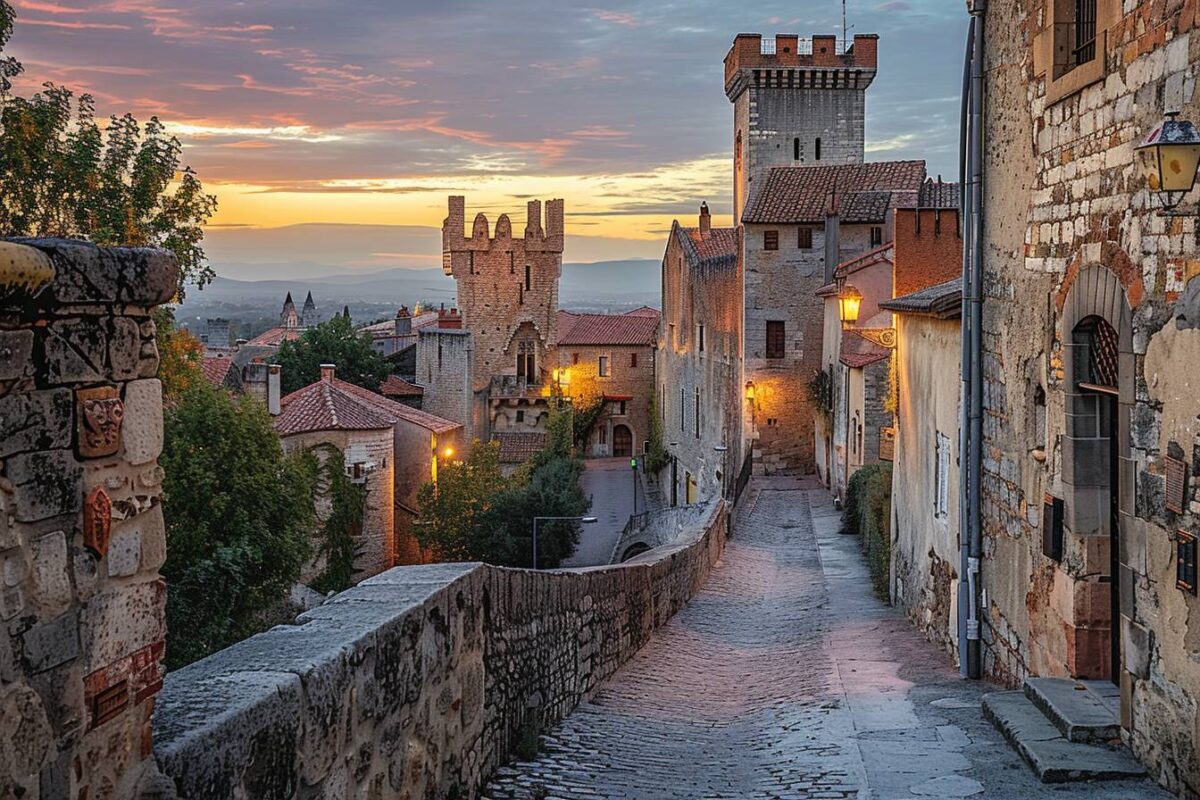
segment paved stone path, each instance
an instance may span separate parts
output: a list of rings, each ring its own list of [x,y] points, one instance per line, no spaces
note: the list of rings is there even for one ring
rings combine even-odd
[[[580,526],[580,542],[574,554],[563,562],[563,567],[579,567],[605,565],[609,564],[613,549],[634,510],[634,479],[628,458],[587,459],[581,481],[584,493],[592,499],[592,507],[588,513],[597,517],[597,522]],[[640,484],[638,490],[638,511],[644,511],[645,500]]]
[[[928,644],[897,611],[872,598],[856,540],[838,535],[837,516],[823,491],[794,479],[758,479],[743,504],[724,559],[700,594],[590,701],[542,738],[539,760],[502,769],[484,795],[491,799],[578,798],[696,799],[737,798],[939,798],[976,797],[1000,800],[1058,797],[1153,800],[1170,797],[1147,782],[1054,786],[1041,785],[980,714],[979,697],[993,687],[960,680],[948,658]]]

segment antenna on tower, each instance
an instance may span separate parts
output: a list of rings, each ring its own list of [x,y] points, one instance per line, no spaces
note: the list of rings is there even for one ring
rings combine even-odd
[[[848,36],[847,19],[847,0],[842,0],[843,33],[842,48],[845,49],[847,45]]]

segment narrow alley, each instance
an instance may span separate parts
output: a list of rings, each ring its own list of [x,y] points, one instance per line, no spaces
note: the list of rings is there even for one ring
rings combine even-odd
[[[538,761],[503,768],[485,793],[492,800],[547,798],[862,798],[980,797],[995,800],[1065,797],[1153,800],[1170,797],[1149,781],[1042,785],[980,713],[980,697],[996,687],[961,680],[949,658],[924,640],[898,612],[874,599],[856,539],[839,535],[839,517],[827,495],[813,483],[789,478],[756,479],[743,503],[722,564],[690,604],[590,701],[542,739]]]

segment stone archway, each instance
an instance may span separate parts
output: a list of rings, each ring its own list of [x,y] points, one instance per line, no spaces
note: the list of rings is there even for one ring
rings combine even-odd
[[[1068,293],[1062,314],[1065,428],[1062,443],[1062,479],[1067,547],[1079,565],[1073,578],[1073,629],[1068,639],[1067,665],[1074,677],[1108,679],[1120,684],[1122,619],[1120,596],[1123,550],[1128,552],[1128,542],[1122,542],[1122,534],[1132,535],[1131,527],[1121,521],[1133,511],[1133,472],[1129,457],[1129,425],[1134,396],[1134,369],[1132,312],[1119,277],[1106,267],[1095,265],[1081,269]]]

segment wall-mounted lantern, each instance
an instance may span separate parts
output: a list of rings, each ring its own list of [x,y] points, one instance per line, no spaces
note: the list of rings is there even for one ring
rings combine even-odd
[[[1136,150],[1141,167],[1149,188],[1159,199],[1163,209],[1168,212],[1174,210],[1195,186],[1200,160],[1200,135],[1191,121],[1177,119],[1178,112],[1168,112],[1163,121],[1150,131]],[[1198,213],[1194,210],[1186,213]]]
[[[840,318],[843,330],[850,330],[854,328],[857,322],[863,296],[853,285],[845,284],[840,287],[838,297]]]
[[[751,380],[746,383],[745,388],[745,398],[752,403],[755,399],[756,388],[754,382]]]

